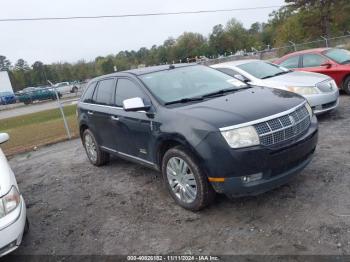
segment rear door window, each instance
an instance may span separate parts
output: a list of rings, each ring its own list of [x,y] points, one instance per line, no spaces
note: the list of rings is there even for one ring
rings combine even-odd
[[[108,79],[107,79],[99,81],[93,96],[93,99],[96,104],[105,105],[110,105],[108,106],[114,105],[115,89],[116,84],[116,80],[112,78]]]
[[[319,67],[324,63],[328,60],[327,59],[319,55],[315,54],[306,54],[304,55],[303,56],[303,66],[304,68],[311,67]]]
[[[143,98],[145,96],[143,92],[137,84],[130,80],[125,78],[120,78],[117,83],[116,98],[116,105],[120,107],[124,106],[123,105],[123,101],[127,99],[138,97],[139,97]]]
[[[294,56],[292,57],[291,57],[283,61],[283,62],[279,65],[290,69],[293,68],[298,68],[299,66],[299,60],[300,56]]]

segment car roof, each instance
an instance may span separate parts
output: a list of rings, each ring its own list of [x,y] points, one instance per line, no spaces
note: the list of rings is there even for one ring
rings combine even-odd
[[[212,67],[216,67],[225,66],[237,66],[248,63],[253,62],[267,62],[265,61],[264,61],[256,59],[245,59],[243,60],[238,60],[227,62],[216,64],[212,65]]]
[[[177,68],[181,68],[198,65],[197,63],[183,63],[179,64],[168,64],[164,65],[154,66],[147,67],[122,71],[109,74],[100,76],[93,79],[90,81],[97,81],[103,78],[123,76],[130,75],[138,76],[142,75],[161,71],[170,70]]]
[[[327,50],[332,49],[330,48],[313,48],[315,49],[310,49],[298,51],[296,52],[290,53],[282,57],[285,58],[291,56],[304,54],[313,53],[321,53]]]
[[[189,66],[198,65],[195,63],[182,63],[180,64],[170,64],[154,66],[147,67],[135,69],[127,70],[128,71],[123,71],[120,73],[130,73],[136,75],[140,75],[157,72],[172,69],[177,68],[181,68]],[[175,68],[172,68],[173,67]]]

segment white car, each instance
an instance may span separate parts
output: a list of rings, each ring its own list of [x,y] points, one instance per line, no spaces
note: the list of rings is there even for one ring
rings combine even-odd
[[[0,257],[5,255],[15,250],[21,243],[23,234],[29,230],[29,224],[26,215],[26,206],[23,198],[19,191],[15,177],[2,150],[0,148]],[[9,139],[9,135],[5,133],[0,133],[0,145]]]
[[[76,93],[78,90],[79,89],[77,85],[75,84],[71,84],[68,82],[59,82],[61,83],[57,83],[52,87],[56,88],[57,92],[59,92],[61,94]]]
[[[265,61],[250,59],[217,64],[210,66],[231,76],[248,83],[251,85],[268,87],[272,88],[281,89],[300,94],[307,99],[315,114],[321,114],[335,109],[339,103],[339,91],[336,82],[328,76],[322,74],[307,72],[292,71],[286,68]]]

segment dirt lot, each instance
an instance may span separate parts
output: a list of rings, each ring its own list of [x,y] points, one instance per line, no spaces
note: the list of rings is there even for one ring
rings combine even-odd
[[[90,165],[79,140],[62,143],[44,148],[32,153],[19,155],[10,160],[23,194],[27,202],[28,214],[31,224],[31,231],[15,254],[156,254],[174,253],[182,254],[350,254],[350,97],[342,95],[339,110],[320,118],[319,144],[314,160],[300,175],[287,185],[257,197],[243,198],[231,201],[222,196],[218,197],[215,204],[201,212],[195,213],[184,210],[175,204],[164,188],[159,174],[146,168],[114,158],[108,166],[97,168]]]

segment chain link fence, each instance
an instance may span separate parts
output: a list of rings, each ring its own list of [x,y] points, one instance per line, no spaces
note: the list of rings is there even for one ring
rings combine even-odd
[[[263,50],[258,52],[259,59],[265,60],[269,60],[280,57],[286,54],[293,52],[298,51],[315,48],[332,47],[350,49],[350,35],[346,35],[344,36],[330,38],[320,37],[320,39],[313,41],[301,43],[295,43],[290,40],[289,45],[280,47]]]
[[[242,54],[236,55],[224,56],[217,58],[212,59],[205,61],[200,62],[207,65],[219,63],[239,60],[246,59],[251,59],[270,60],[272,61],[277,58],[292,52],[298,51],[315,48],[330,47],[342,48],[350,50],[350,35],[341,36],[332,38],[319,37],[320,39],[313,41],[301,43],[295,43],[290,40],[289,44],[281,47],[271,48],[270,47],[260,51],[253,48],[254,52],[239,52]]]

